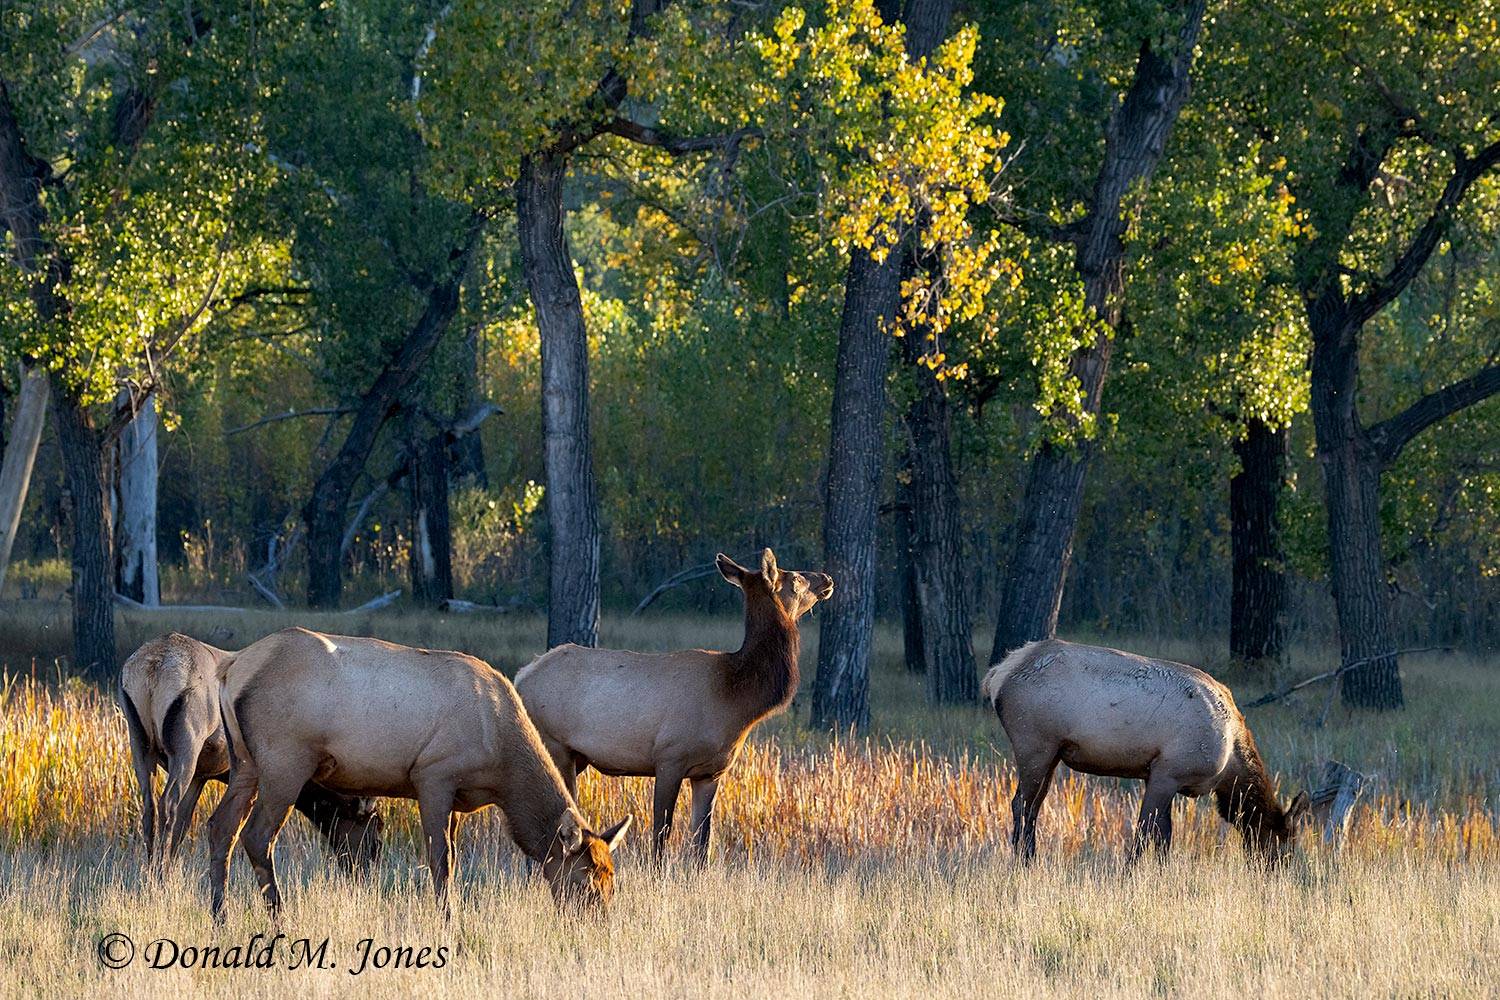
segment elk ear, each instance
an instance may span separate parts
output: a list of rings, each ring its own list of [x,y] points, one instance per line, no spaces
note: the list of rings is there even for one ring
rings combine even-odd
[[[774,583],[779,571],[773,551],[769,547],[762,550],[761,558],[761,573],[769,583]]]
[[[738,565],[735,561],[725,554],[719,552],[716,556],[715,562],[719,571],[726,581],[738,587],[742,586],[741,579],[748,571]]]
[[[615,852],[621,844],[632,823],[633,816],[628,815],[599,835],[611,852]]]

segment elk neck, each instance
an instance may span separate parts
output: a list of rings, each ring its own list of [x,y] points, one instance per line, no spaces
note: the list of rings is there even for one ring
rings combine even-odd
[[[1234,762],[1225,778],[1215,790],[1217,810],[1223,819],[1247,834],[1259,834],[1282,817],[1283,811],[1277,800],[1276,791],[1253,740],[1246,731],[1235,743]]]
[[[799,666],[800,638],[796,624],[781,608],[769,593],[748,590],[745,594],[745,628],[743,641],[739,650],[724,655],[726,694],[742,705],[753,720],[785,706],[796,693],[800,680]]]

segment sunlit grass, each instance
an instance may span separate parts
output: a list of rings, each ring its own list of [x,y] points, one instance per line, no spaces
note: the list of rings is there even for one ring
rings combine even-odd
[[[464,826],[461,901],[451,925],[438,918],[416,847],[415,810],[407,803],[386,804],[389,853],[368,883],[332,875],[305,823],[291,821],[279,852],[290,934],[332,938],[349,955],[365,935],[393,943],[443,943],[458,949],[447,968],[348,978],[345,971],[102,971],[92,949],[106,931],[227,943],[267,928],[246,867],[237,861],[228,929],[207,923],[201,821],[183,861],[160,883],[138,874],[137,803],[123,722],[111,693],[12,661],[0,693],[0,988],[12,993],[239,994],[337,993],[487,995],[904,996],[1025,990],[1072,995],[1484,994],[1500,969],[1499,671],[1493,663],[1442,654],[1407,659],[1405,713],[1349,715],[1336,707],[1323,727],[1324,693],[1249,713],[1263,751],[1289,793],[1334,756],[1374,777],[1341,844],[1306,835],[1297,861],[1271,875],[1249,865],[1207,801],[1179,804],[1173,859],[1129,868],[1123,861],[1138,802],[1136,785],[1061,773],[1042,815],[1039,864],[1025,871],[1009,860],[1009,802],[1014,780],[1003,733],[988,710],[928,708],[919,679],[900,671],[898,635],[880,630],[874,684],[875,731],[869,739],[835,741],[807,729],[805,703],[763,727],[746,747],[718,797],[715,860],[705,874],[684,872],[680,827],[665,873],[644,865],[650,782],[583,776],[580,806],[600,825],[629,812],[639,825],[622,859],[619,904],[606,924],[562,920],[489,809]],[[450,619],[413,615],[297,617],[318,628],[378,634],[411,644],[466,647],[513,674],[539,647],[540,623],[532,618]],[[736,644],[735,620],[670,617],[606,622],[603,642],[640,648]],[[214,613],[171,624],[233,648],[286,623],[287,615]],[[1211,649],[1114,641],[1215,666]],[[127,643],[168,627],[159,617],[122,621]],[[1243,701],[1266,688],[1265,680],[1228,673]],[[1302,651],[1287,670],[1314,673],[1319,657]],[[809,628],[802,660],[811,674],[817,631]],[[199,818],[218,797],[211,787]]]

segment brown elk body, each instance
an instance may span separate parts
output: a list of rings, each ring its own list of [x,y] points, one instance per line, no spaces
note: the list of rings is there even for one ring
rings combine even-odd
[[[666,653],[644,653],[563,645],[548,652],[517,673],[516,686],[570,790],[579,771],[590,766],[609,776],[654,776],[653,843],[658,858],[669,836],[681,783],[689,780],[692,788],[691,833],[698,861],[707,859],[713,802],[721,779],[752,728],[761,720],[786,708],[799,688],[799,618],[832,593],[833,581],[827,575],[779,570],[771,550],[765,549],[758,573],[740,566],[723,553],[716,560],[723,578],[743,590],[746,628],[739,651],[688,650]]]
[[[1228,688],[1198,668],[1101,647],[1074,644],[1055,639],[1033,642],[1011,653],[985,675],[982,694],[994,707],[1013,747],[1019,780],[1013,800],[1012,846],[1026,860],[1035,855],[1035,823],[1058,761],[1084,773],[1142,780],[1146,783],[1135,838],[1135,855],[1149,842],[1164,851],[1171,845],[1171,804],[1177,794],[1194,797],[1213,792],[1220,815],[1240,829],[1249,851],[1277,859],[1290,848],[1296,821],[1308,806],[1305,792],[1283,810],[1250,731]]]
[[[613,892],[612,850],[624,836],[629,818],[600,836],[590,832],[508,679],[487,664],[462,653],[409,648],[372,639],[327,635],[293,627],[264,638],[220,664],[220,702],[238,765],[210,825],[212,852],[210,875],[215,917],[221,917],[232,846],[243,825],[243,842],[267,904],[275,914],[281,908],[273,861],[274,841],[302,785],[309,780],[344,794],[415,798],[436,895],[446,913],[453,870],[452,851],[462,815],[492,804],[501,807],[511,836],[526,855],[539,863],[557,898],[603,905]]]
[[[218,666],[231,653],[176,632],[147,641],[121,667],[119,698],[129,733],[133,765],[140,790],[142,834],[148,859],[158,861],[176,855],[204,786],[210,781],[226,781],[232,764],[218,706]],[[379,856],[381,822],[372,800],[338,795],[309,782],[300,793],[295,806],[311,820],[345,869],[367,865]],[[158,794],[154,789],[154,771],[159,767],[166,772],[166,782]]]

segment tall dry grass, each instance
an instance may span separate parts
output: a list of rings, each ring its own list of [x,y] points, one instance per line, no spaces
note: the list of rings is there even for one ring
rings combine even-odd
[[[267,927],[246,868],[236,863],[229,927],[215,930],[206,920],[201,839],[162,882],[138,873],[137,809],[123,723],[110,694],[13,659],[0,686],[0,994],[411,995],[915,996],[1025,989],[1050,995],[1492,995],[1500,949],[1500,671],[1494,663],[1437,655],[1408,659],[1406,713],[1350,716],[1335,708],[1321,729],[1322,693],[1250,714],[1262,749],[1287,788],[1304,782],[1332,755],[1376,777],[1337,848],[1308,837],[1296,863],[1271,875],[1249,866],[1207,802],[1180,805],[1172,860],[1129,868],[1122,861],[1138,801],[1133,784],[1062,774],[1042,814],[1040,863],[1025,871],[1011,864],[1007,842],[1013,775],[994,715],[978,709],[933,711],[923,704],[920,681],[901,672],[897,635],[881,630],[874,687],[876,737],[838,742],[807,731],[801,707],[760,730],[719,794],[716,858],[706,873],[650,870],[639,861],[649,818],[649,782],[583,776],[581,807],[601,823],[629,811],[640,825],[621,863],[621,890],[613,918],[601,924],[563,920],[509,843],[493,809],[465,825],[459,907],[451,925],[438,918],[416,848],[415,812],[405,803],[387,805],[389,854],[369,883],[331,875],[315,840],[298,819],[288,825],[280,853],[290,934],[322,939],[351,962],[359,940],[456,948],[446,969],[361,974],[327,970],[103,970],[93,952],[104,932],[228,945]],[[312,625],[426,645],[468,648],[512,673],[535,651],[541,623],[528,619],[449,620],[398,614],[362,622],[359,616],[298,616]],[[607,622],[604,641],[643,648],[735,644],[736,621],[670,618]],[[172,625],[234,647],[285,623],[284,616],[211,613]],[[1137,640],[1132,648],[1215,665],[1212,650]],[[165,627],[153,616],[121,622],[130,643]],[[1231,676],[1244,701],[1267,681]],[[1311,672],[1317,659],[1304,651],[1289,670]],[[12,651],[18,625],[0,618]]]

